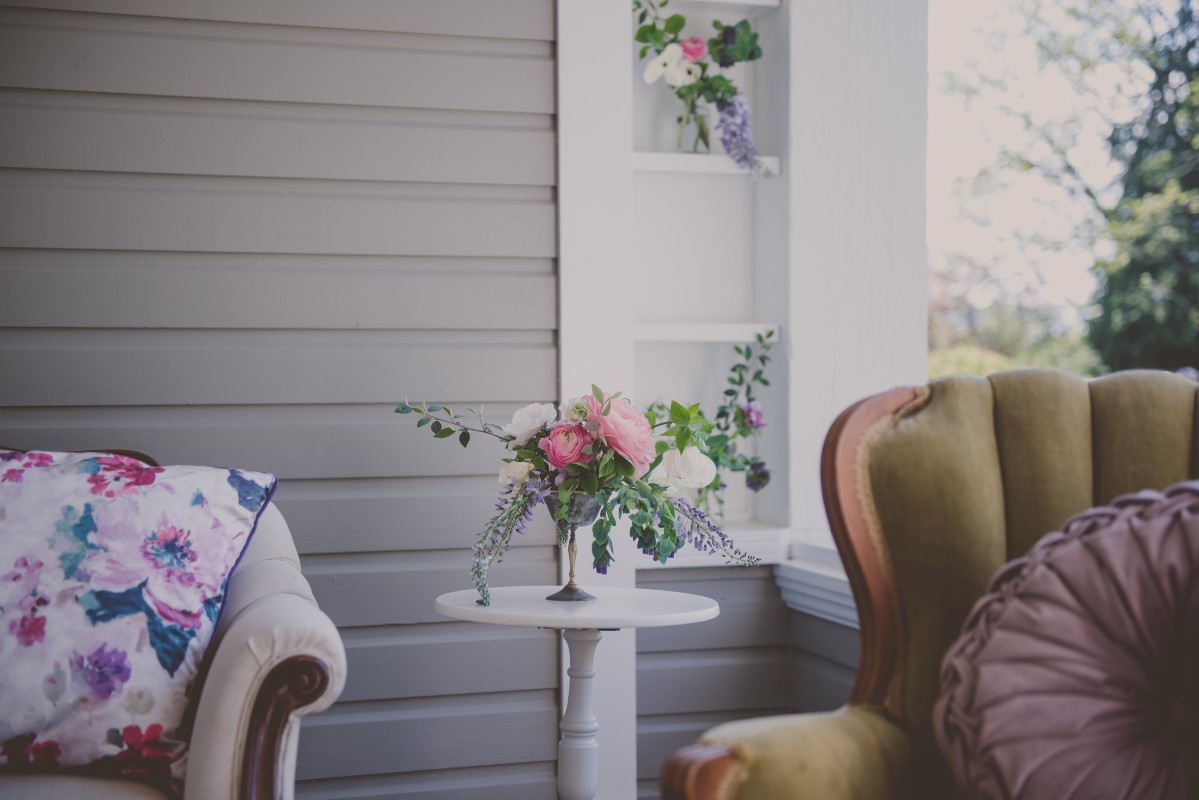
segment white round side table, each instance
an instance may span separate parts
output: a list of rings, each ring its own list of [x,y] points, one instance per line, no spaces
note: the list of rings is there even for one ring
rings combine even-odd
[[[598,781],[598,724],[595,717],[592,680],[594,676],[594,654],[603,630],[679,625],[710,620],[719,614],[718,602],[709,598],[686,593],[630,588],[588,588],[597,599],[580,602],[546,601],[546,596],[561,587],[554,586],[520,586],[491,588],[491,606],[478,606],[476,590],[464,590],[441,595],[436,601],[435,610],[444,616],[473,622],[546,628],[562,630],[569,652],[569,689],[566,709],[560,724],[561,737],[558,748],[558,792],[561,800],[594,800]]]

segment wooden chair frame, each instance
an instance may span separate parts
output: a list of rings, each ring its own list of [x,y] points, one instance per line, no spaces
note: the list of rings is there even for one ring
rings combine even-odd
[[[833,423],[825,439],[821,461],[822,494],[832,535],[842,560],[858,611],[861,647],[858,670],[848,703],[886,706],[898,678],[901,616],[889,556],[881,539],[868,474],[870,446],[900,419],[926,404],[929,395],[927,387],[902,387],[869,397],[849,407]],[[714,800],[731,796],[748,770],[743,757],[732,749],[716,743],[701,743],[682,748],[671,755],[663,765],[661,784],[663,800]]]

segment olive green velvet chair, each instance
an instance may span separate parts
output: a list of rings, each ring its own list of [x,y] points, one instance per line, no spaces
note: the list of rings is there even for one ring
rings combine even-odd
[[[931,712],[939,690],[941,659],[996,571],[1076,513],[1144,488],[1160,489],[1199,475],[1195,382],[1170,373],[1127,371],[1089,381],[1054,370],[1021,370],[983,378],[959,377],[938,380],[925,387],[896,389],[859,402],[837,418],[826,439],[821,468],[826,512],[854,594],[860,622],[861,650],[859,669],[848,704],[835,712],[763,718],[720,725],[668,759],[663,770],[664,798],[763,800],[878,800],[958,798],[949,770],[933,740]]]

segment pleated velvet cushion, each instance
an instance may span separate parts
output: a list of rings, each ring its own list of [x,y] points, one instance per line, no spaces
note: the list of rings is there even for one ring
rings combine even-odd
[[[1199,796],[1199,482],[1187,482],[1161,492],[1145,491],[1077,515],[1059,532],[1044,536],[1025,557],[1009,562],[994,578],[988,592],[975,606],[943,663],[942,688],[932,716],[936,738],[965,797],[1018,799],[1073,798],[1182,800]]]

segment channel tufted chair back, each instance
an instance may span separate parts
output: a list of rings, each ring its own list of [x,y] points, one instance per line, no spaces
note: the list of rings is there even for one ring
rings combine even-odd
[[[1044,533],[1057,530],[1074,514],[1144,488],[1161,489],[1196,475],[1196,383],[1172,374],[1146,371],[1125,372],[1090,381],[1058,371],[1028,369],[978,378],[958,377],[934,382],[927,387],[885,394],[848,411],[845,422],[879,402],[896,408],[872,422],[854,448],[853,467],[869,474],[869,484],[827,486],[826,492],[852,488],[857,498],[826,498],[826,503],[861,502],[864,530],[841,530],[838,544],[846,561],[859,561],[853,584],[859,610],[873,609],[870,631],[863,620],[861,668],[851,701],[881,705],[911,731],[917,776],[927,776],[938,796],[952,796],[950,776],[932,740],[931,713],[938,691],[941,659],[998,567],[1027,551]]]
[[[822,465],[826,511],[855,596],[861,630],[861,663],[848,705],[838,712],[735,722],[710,730],[701,741],[669,758],[663,773],[664,796],[698,798],[957,798],[950,773],[934,742],[931,715],[939,689],[941,660],[996,571],[1076,513],[1144,488],[1161,489],[1199,475],[1195,382],[1169,373],[1130,370],[1090,381],[1055,370],[1020,370],[983,378],[953,377],[921,387],[897,389],[860,401],[840,415],[827,436]]]

